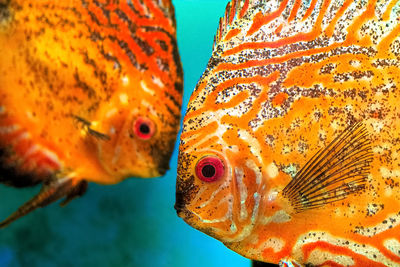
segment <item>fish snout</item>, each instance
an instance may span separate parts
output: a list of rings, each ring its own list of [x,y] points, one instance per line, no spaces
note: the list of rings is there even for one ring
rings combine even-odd
[[[177,212],[178,216],[186,221],[193,216],[191,209],[193,200],[196,199],[197,194],[200,190],[199,186],[195,184],[195,177],[192,171],[191,164],[196,158],[189,154],[185,153],[180,150],[178,157],[177,175],[176,186],[176,201],[174,207]]]
[[[168,166],[164,167],[166,166],[158,166],[158,171],[160,175],[161,176],[165,175],[165,174],[169,169],[169,167]]]
[[[184,195],[182,192],[176,191],[176,199],[174,207],[176,211],[178,216],[181,217],[183,211],[185,210]]]
[[[179,217],[183,219],[186,223],[190,224],[190,220],[193,216],[192,212],[188,210],[185,204],[178,201],[177,200],[174,206],[174,207],[178,216]]]
[[[176,199],[174,207],[176,211],[178,216],[185,220],[187,222],[193,215],[190,209],[190,207],[195,196],[199,189],[199,188],[195,186],[191,183],[191,179],[190,181],[182,182],[178,177],[176,192]]]
[[[162,152],[155,149],[153,152],[153,158],[155,159],[154,161],[156,165],[156,169],[158,172],[160,176],[162,176],[170,169],[169,165],[171,153],[167,152],[167,153]]]

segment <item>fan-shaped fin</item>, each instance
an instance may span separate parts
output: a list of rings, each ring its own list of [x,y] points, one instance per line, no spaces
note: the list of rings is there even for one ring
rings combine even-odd
[[[362,123],[357,123],[349,127],[338,136],[326,147],[322,149],[312,157],[296,175],[292,181],[284,188],[283,195],[289,199],[294,209],[298,212],[320,207],[328,203],[343,200],[348,196],[362,191],[366,189],[367,177],[370,171],[370,165],[373,159],[373,155],[369,135],[365,127]]]
[[[91,128],[92,124],[92,123],[88,121],[81,117],[74,115],[71,116],[76,120],[76,121],[80,123],[83,130],[90,135],[96,138],[104,140],[110,140],[110,136],[107,135],[103,133],[101,133]]]

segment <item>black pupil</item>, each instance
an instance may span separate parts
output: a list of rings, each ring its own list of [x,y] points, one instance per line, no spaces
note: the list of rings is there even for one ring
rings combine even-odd
[[[147,124],[143,123],[140,125],[139,131],[143,134],[149,134],[150,132],[150,128]]]
[[[205,165],[202,169],[202,175],[207,178],[210,178],[214,176],[216,172],[215,167],[212,165]]]

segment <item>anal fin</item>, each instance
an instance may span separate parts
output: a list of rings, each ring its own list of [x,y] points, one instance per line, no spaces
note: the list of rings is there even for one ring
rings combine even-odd
[[[40,207],[43,207],[64,197],[66,197],[64,201],[59,205],[64,206],[71,200],[76,197],[83,195],[86,191],[88,184],[86,180],[79,179],[67,177],[65,178],[57,179],[53,179],[43,184],[42,188],[39,193],[30,200],[24,204],[16,211],[7,218],[4,221],[0,222],[0,228],[4,228],[14,221],[23,216]]]

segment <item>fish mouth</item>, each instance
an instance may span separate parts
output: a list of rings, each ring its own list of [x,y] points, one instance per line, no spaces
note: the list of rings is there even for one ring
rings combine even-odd
[[[165,175],[168,170],[170,169],[169,165],[170,159],[170,153],[166,154],[160,153],[162,154],[154,155],[156,166],[156,169],[160,175],[161,176]]]
[[[180,205],[179,203],[175,203],[174,207],[176,211],[178,217],[179,217],[185,221],[188,224],[192,226],[191,219],[192,217],[193,219],[193,213],[187,209],[185,205]]]
[[[210,236],[218,239],[216,236],[215,231],[216,230],[211,227],[205,226],[200,223],[198,219],[199,216],[195,213],[187,209],[185,205],[181,205],[180,203],[175,203],[174,207],[176,211],[178,216],[187,224],[192,227]]]
[[[159,166],[158,168],[158,172],[160,176],[161,176],[165,175],[168,170],[169,170],[169,166]]]
[[[174,208],[176,211],[178,216],[181,217],[181,214],[184,212],[185,208],[183,205],[176,203],[175,202]]]
[[[187,211],[183,200],[184,200],[184,194],[181,192],[177,191],[176,194],[176,201],[174,207],[174,208],[176,211],[178,216],[181,217],[183,217],[180,215],[186,211]]]
[[[184,201],[184,194],[178,191],[176,193],[176,201],[174,207],[174,208],[176,211],[177,215],[185,221],[186,221],[192,217],[193,217],[193,213],[188,210]]]

